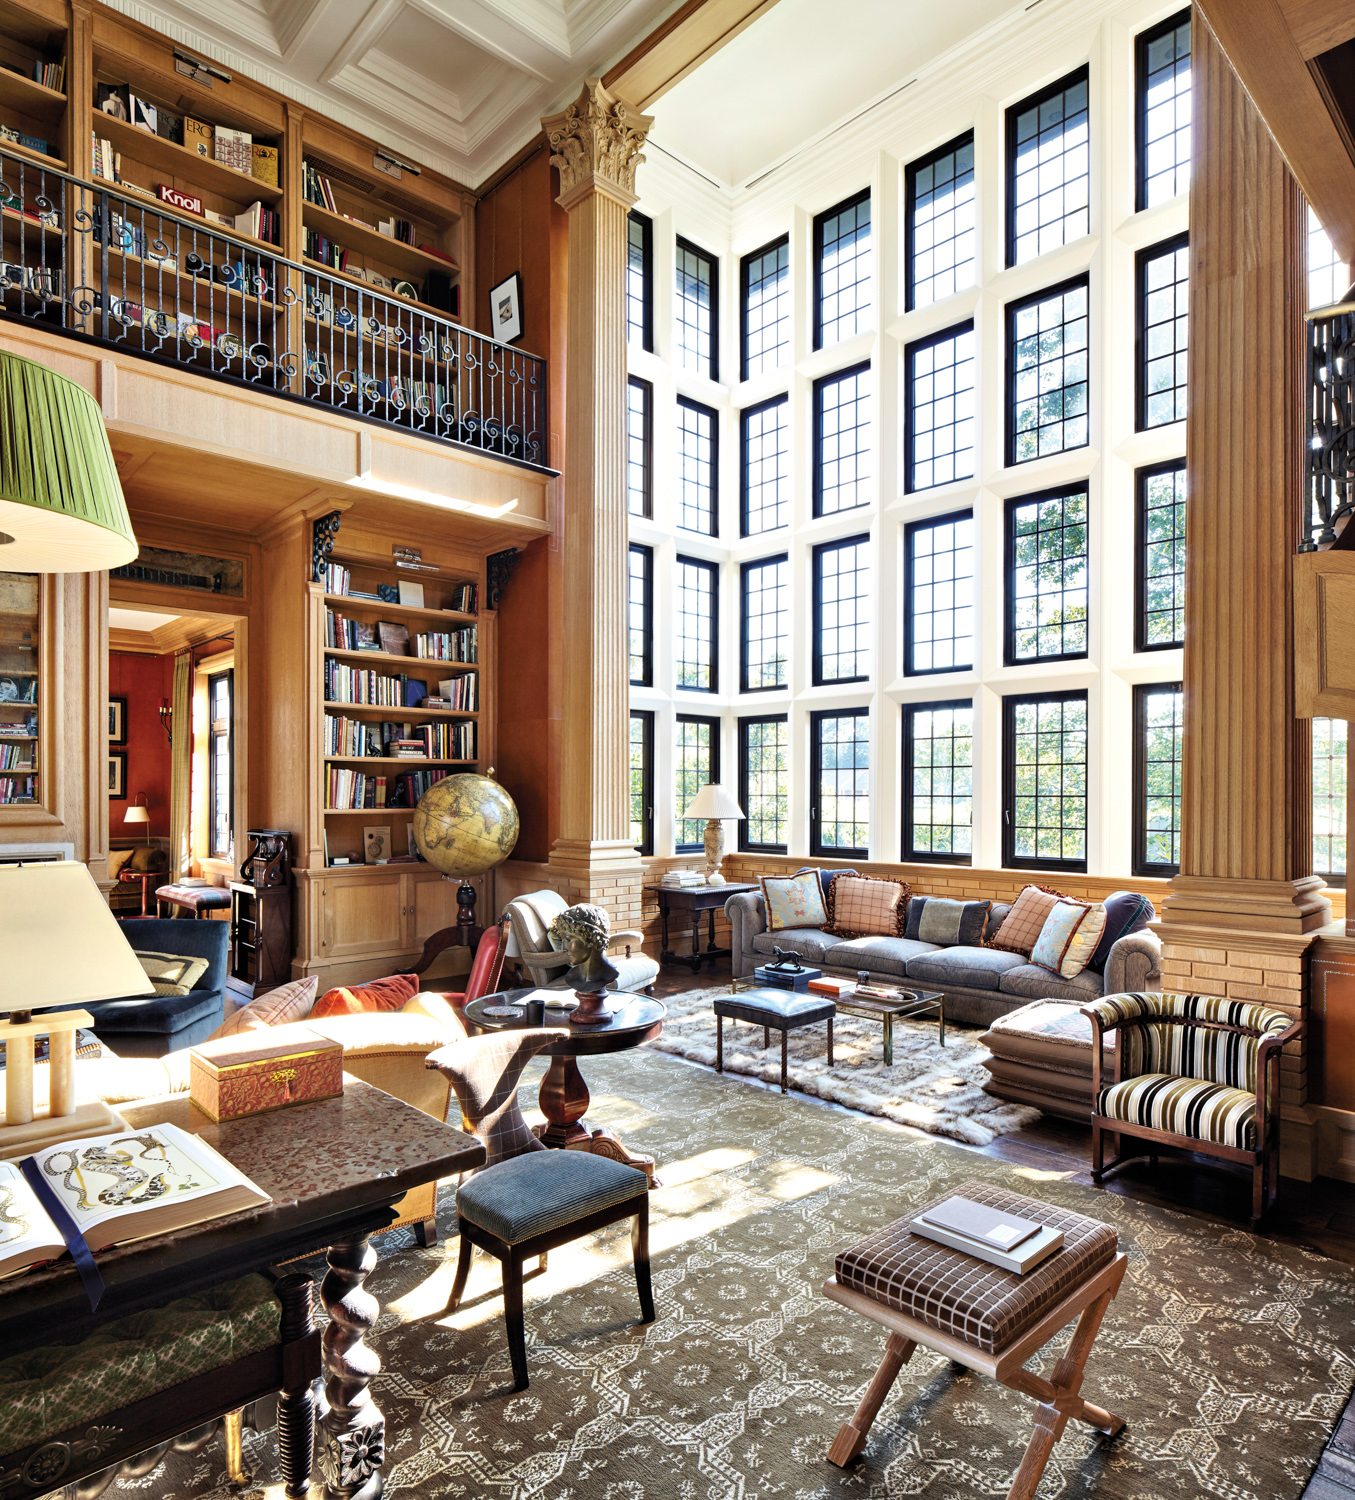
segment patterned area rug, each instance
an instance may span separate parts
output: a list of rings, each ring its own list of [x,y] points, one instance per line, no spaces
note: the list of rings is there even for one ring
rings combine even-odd
[[[989,1075],[981,1064],[991,1054],[974,1040],[975,1032],[948,1029],[946,1045],[941,1048],[936,1020],[894,1021],[892,1066],[884,1065],[882,1023],[839,1013],[834,1024],[834,1065],[826,1061],[826,1029],[823,1023],[789,1032],[788,1083],[794,1090],[970,1145],[983,1146],[1040,1118],[1038,1109],[993,1098],[981,1090]],[[717,1023],[711,1004],[729,988],[696,989],[665,998],[669,1014],[655,1048],[715,1067]],[[770,1047],[764,1049],[762,1028],[726,1019],[724,1030],[725,1071],[748,1075],[780,1086],[780,1035],[773,1030]]]
[[[405,1230],[378,1241],[383,1259],[369,1281],[384,1309],[372,1342],[385,1365],[373,1388],[389,1424],[385,1495],[433,1500],[951,1500],[1005,1496],[1030,1432],[1034,1403],[921,1350],[903,1371],[860,1459],[846,1472],[825,1463],[827,1445],[858,1400],[882,1352],[881,1333],[819,1294],[837,1250],[965,1178],[988,1179],[1114,1223],[1131,1266],[1089,1361],[1084,1392],[1129,1420],[1114,1442],[1071,1426],[1053,1452],[1040,1500],[1152,1500],[1213,1495],[1226,1500],[1297,1500],[1351,1389],[1355,1277],[1344,1264],[1223,1226],[1089,1189],[898,1129],[642,1051],[589,1061],[593,1118],[658,1158],[663,1186],[651,1199],[657,1322],[641,1327],[624,1226],[550,1256],[548,1273],[526,1284],[530,1390],[514,1395],[493,1266],[477,1259],[465,1304],[452,1319],[439,1318],[453,1276],[455,1240],[423,1252]],[[219,1444],[107,1493],[227,1499]],[[246,1457],[271,1480],[271,1440],[249,1437]],[[454,1227],[444,1198],[442,1227]]]

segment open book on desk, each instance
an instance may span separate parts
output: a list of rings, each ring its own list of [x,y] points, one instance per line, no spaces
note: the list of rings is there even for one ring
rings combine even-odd
[[[91,1251],[180,1229],[270,1202],[271,1198],[201,1139],[167,1122],[141,1131],[128,1130],[44,1148],[32,1155],[43,1179],[69,1213]],[[0,1161],[0,1278],[63,1255],[67,1247],[59,1230],[15,1161]]]

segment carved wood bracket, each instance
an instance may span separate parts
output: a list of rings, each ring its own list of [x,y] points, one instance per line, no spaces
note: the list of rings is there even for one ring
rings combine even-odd
[[[489,555],[486,560],[487,596],[486,606],[491,609],[497,609],[519,559],[518,549],[511,548]]]
[[[312,581],[323,582],[325,569],[332,554],[341,523],[342,513],[336,510],[316,519],[313,523]]]

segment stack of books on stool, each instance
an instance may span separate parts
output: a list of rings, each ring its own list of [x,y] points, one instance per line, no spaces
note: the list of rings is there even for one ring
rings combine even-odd
[[[769,966],[762,966],[754,969],[754,981],[761,986],[782,989],[800,993],[807,993],[812,982],[821,978],[822,970],[807,968],[797,970],[782,970]]]

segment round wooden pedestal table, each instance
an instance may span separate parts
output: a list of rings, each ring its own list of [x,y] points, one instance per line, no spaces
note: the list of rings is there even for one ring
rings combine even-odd
[[[654,1187],[654,1158],[628,1150],[611,1130],[588,1128],[582,1123],[590,1102],[589,1090],[578,1065],[578,1058],[628,1050],[659,1036],[667,1008],[658,1001],[625,992],[608,993],[607,1003],[612,1012],[606,1022],[570,1027],[567,1011],[547,1008],[542,1026],[568,1028],[570,1034],[541,1051],[550,1061],[539,1090],[539,1105],[548,1123],[539,1131],[540,1139],[549,1147],[590,1151],[644,1170]],[[527,999],[560,998],[561,991],[519,989],[486,996],[465,1006],[465,1019],[483,1030],[527,1029],[525,1009],[514,1017],[487,1015],[485,1009],[524,1004]]]

